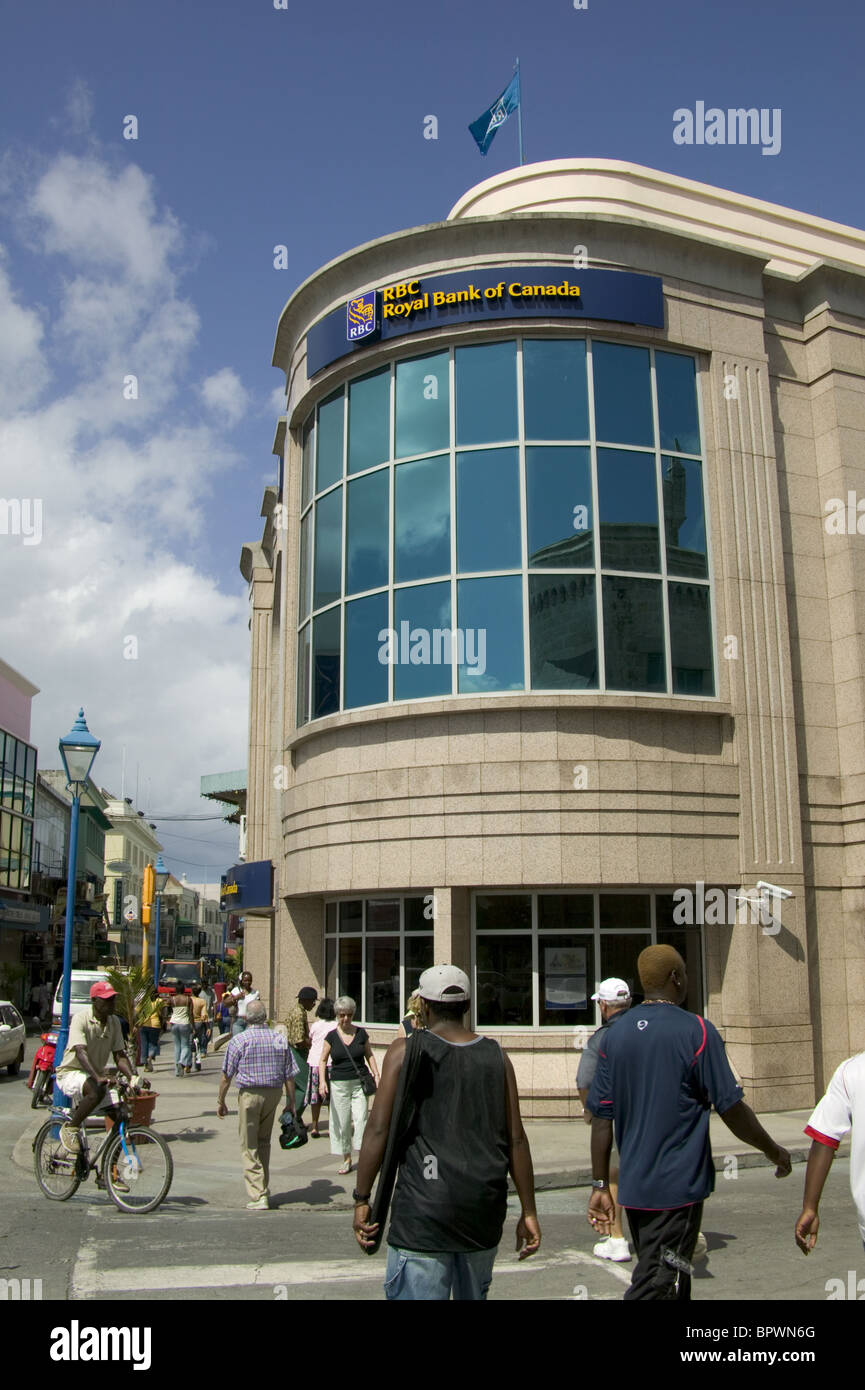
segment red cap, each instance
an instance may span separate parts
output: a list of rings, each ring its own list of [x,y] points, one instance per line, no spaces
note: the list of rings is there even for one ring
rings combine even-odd
[[[107,999],[115,997],[117,992],[107,981],[95,982],[91,987],[90,992],[91,999],[99,998],[102,999]]]

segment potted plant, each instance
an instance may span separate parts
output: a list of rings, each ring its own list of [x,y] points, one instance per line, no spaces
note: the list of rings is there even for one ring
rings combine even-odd
[[[118,1017],[125,1020],[128,1025],[128,1036],[126,1042],[126,1051],[134,1071],[138,1064],[140,1032],[152,1014],[158,997],[151,974],[139,965],[134,965],[123,970],[116,964],[106,970],[110,985],[116,992],[115,1010]],[[150,1092],[134,1099],[132,1103],[132,1119],[134,1123],[150,1124],[157,1094]]]

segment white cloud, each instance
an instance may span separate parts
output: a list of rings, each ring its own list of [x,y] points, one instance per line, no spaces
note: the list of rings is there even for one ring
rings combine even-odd
[[[82,78],[76,78],[71,86],[65,109],[66,123],[71,134],[82,135],[89,133],[91,127],[93,115],[93,96],[91,88]]]
[[[238,422],[246,412],[248,405],[248,395],[238,376],[231,368],[224,367],[204,380],[201,390],[204,401],[209,408],[222,416],[227,424],[232,426]]]
[[[11,255],[0,261],[0,472],[3,496],[42,499],[42,543],[25,547],[22,537],[0,535],[0,654],[42,689],[33,704],[33,734],[43,766],[57,766],[56,742],[83,703],[90,727],[104,743],[94,773],[99,783],[119,790],[122,747],[148,778],[152,810],[200,813],[199,777],[246,764],[249,616],[240,581],[226,592],[190,558],[190,542],[201,536],[221,473],[241,462],[223,439],[225,420],[237,421],[246,409],[247,395],[236,373],[226,367],[197,384],[193,367],[200,321],[195,307],[180,292],[181,261],[186,249],[181,227],[170,211],[159,206],[153,181],[133,164],[118,171],[94,153],[83,160],[65,154],[36,170],[21,160],[2,212],[14,220],[16,200],[27,209],[30,248],[43,258],[39,305],[27,301],[17,284]],[[136,375],[139,398],[124,400],[123,379]],[[137,659],[123,658],[129,636],[137,638]],[[80,92],[77,99],[83,120],[87,103]]]
[[[43,325],[37,312],[19,304],[13,292],[4,266],[5,252],[0,247],[0,412],[11,412],[27,405],[37,398],[50,374],[42,353]]]

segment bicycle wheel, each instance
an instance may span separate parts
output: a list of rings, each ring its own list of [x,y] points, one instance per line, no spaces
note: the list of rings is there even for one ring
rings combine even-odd
[[[146,1127],[136,1127],[125,1130],[125,1151],[120,1135],[108,1141],[103,1164],[103,1177],[111,1199],[120,1210],[136,1214],[144,1214],[155,1210],[168,1193],[173,1177],[173,1160],[166,1142],[161,1135]]]
[[[58,1127],[58,1120],[49,1120],[40,1130],[34,1142],[34,1163],[37,1182],[45,1196],[54,1201],[67,1201],[77,1190],[82,1179],[80,1168],[80,1156],[68,1152],[58,1138],[52,1137],[52,1131]]]

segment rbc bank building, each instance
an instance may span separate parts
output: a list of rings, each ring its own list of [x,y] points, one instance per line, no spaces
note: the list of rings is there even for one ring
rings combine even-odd
[[[471,1025],[508,1046],[528,1117],[576,1114],[575,1047],[598,1023],[591,996],[602,977],[624,976],[639,999],[636,958],[647,943],[672,943],[687,962],[690,1007],[715,1021],[751,1103],[760,1111],[808,1107],[840,1061],[865,1043],[865,232],[622,161],[584,159],[541,163],[507,171],[467,191],[444,220],[367,243],[324,266],[293,293],[279,318],[273,362],[286,373],[286,409],[276,428],[277,481],[264,491],[262,537],[241,552],[251,603],[251,694],[247,801],[248,859],[273,863],[274,905],[246,914],[245,960],[276,1018],[283,1018],[301,985],[352,996],[376,1046],[392,1040],[419,974],[432,963],[456,962],[473,980]]]

